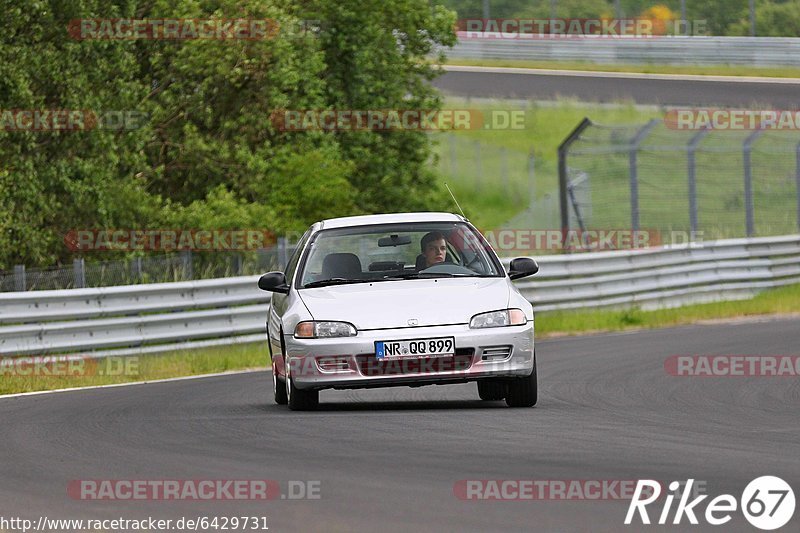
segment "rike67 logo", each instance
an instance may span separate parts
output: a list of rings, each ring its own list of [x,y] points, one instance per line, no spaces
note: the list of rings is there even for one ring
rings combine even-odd
[[[725,494],[719,495],[708,502],[702,515],[697,508],[708,496],[702,494],[689,501],[694,480],[689,478],[686,483],[686,490],[680,491],[681,483],[673,480],[668,487],[672,494],[667,494],[656,524],[667,525],[675,495],[679,494],[679,500],[671,524],[678,525],[685,516],[689,523],[695,525],[699,523],[697,516],[702,516],[708,524],[717,526],[727,524],[739,505],[743,514],[749,523],[760,530],[775,530],[787,524],[794,514],[795,506],[795,495],[790,485],[780,478],[773,476],[762,476],[751,481],[744,490],[739,501],[733,495]],[[629,525],[635,522],[634,518],[637,514],[642,524],[652,524],[646,507],[658,500],[662,492],[660,483],[653,480],[639,480],[629,507],[624,524]]]

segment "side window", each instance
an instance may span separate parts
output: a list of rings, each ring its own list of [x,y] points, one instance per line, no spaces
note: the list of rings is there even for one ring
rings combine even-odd
[[[301,238],[298,243],[288,262],[284,273],[287,281],[290,285],[293,280],[294,275],[297,268],[301,253],[307,242],[311,232],[310,228]]]

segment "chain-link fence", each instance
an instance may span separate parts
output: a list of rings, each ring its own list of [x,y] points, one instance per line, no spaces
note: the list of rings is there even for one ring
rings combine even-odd
[[[486,143],[454,134],[443,134],[437,138],[438,168],[440,173],[453,179],[456,184],[469,189],[472,194],[496,196],[505,200],[512,199],[522,201],[525,205],[535,194],[534,178],[535,172],[535,161],[532,153],[525,153],[505,147]]]
[[[27,268],[23,265],[16,265],[12,271],[0,272],[0,292],[65,289],[183,281],[258,274],[283,268],[295,247],[284,239],[278,239],[278,244],[271,248],[243,253],[193,253],[187,250],[179,253],[154,255],[111,261],[88,261],[84,259],[76,259],[71,266],[56,268]]]
[[[673,130],[658,119],[647,124],[606,126],[586,120],[562,146],[561,190],[562,202],[562,227],[588,229],[629,228],[633,230],[655,230],[668,239],[672,233],[696,236],[701,239],[767,236],[796,233],[800,225],[800,132],[773,130],[737,131]]]

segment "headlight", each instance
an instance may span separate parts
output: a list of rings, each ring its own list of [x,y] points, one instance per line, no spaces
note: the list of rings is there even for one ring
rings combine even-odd
[[[342,337],[357,336],[357,329],[351,324],[345,322],[325,321],[306,321],[298,323],[294,335],[297,338],[323,338]]]
[[[470,322],[470,328],[489,328],[516,325],[521,325],[526,324],[527,319],[523,311],[519,309],[508,309],[506,310],[484,313],[473,316]]]

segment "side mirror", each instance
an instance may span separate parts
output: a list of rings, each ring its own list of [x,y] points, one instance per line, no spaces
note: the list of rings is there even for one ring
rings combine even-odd
[[[511,261],[508,276],[513,280],[522,278],[536,274],[539,270],[539,265],[533,258],[516,258]]]
[[[258,282],[258,287],[263,290],[277,293],[288,294],[290,289],[286,282],[286,279],[284,273],[279,271],[274,271],[262,275]]]

